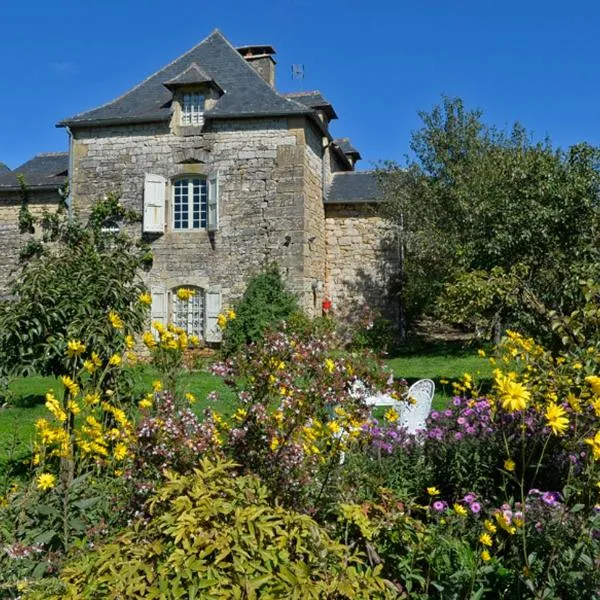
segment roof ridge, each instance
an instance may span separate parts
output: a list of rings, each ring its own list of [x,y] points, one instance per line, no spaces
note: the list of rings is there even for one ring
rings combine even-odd
[[[59,122],[59,124],[67,121],[71,121],[87,113],[103,108],[107,107],[121,100],[139,88],[153,78],[176,62],[192,52],[205,43],[211,38],[216,35],[227,41],[218,28],[215,28],[207,37],[187,51],[177,57],[166,65],[160,68],[144,79],[136,85],[112,100],[91,109],[85,110]]]
[[[39,157],[60,156],[70,154],[66,151],[58,151],[56,152],[49,152],[37,153],[34,157],[34,158]]]
[[[288,96],[302,96],[313,95],[317,94],[322,95],[322,93],[318,90],[311,90],[313,91],[297,92],[287,92],[281,95]]]

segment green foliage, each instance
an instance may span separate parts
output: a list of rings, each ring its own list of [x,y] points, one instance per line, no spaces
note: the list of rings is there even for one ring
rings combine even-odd
[[[57,495],[56,490],[44,491],[37,489],[33,481],[23,487],[15,484],[0,504],[0,544],[3,550],[0,554],[0,596],[16,597],[17,584],[25,578],[41,578],[57,569],[62,559],[61,553],[65,535],[73,539],[84,539],[90,543],[102,532],[122,524],[119,503],[125,489],[125,481],[111,477],[101,477],[96,474],[88,473],[73,480],[65,496]]]
[[[260,340],[267,329],[275,326],[299,310],[296,298],[286,288],[277,265],[272,264],[265,267],[263,271],[249,280],[246,290],[241,300],[234,305],[236,317],[228,321],[223,333],[223,340],[222,349],[224,354],[228,356],[240,350],[247,344]]]
[[[66,587],[60,595],[50,596],[44,591],[28,594],[26,598],[136,597],[168,599],[173,598],[383,598],[394,597],[378,574],[381,568],[366,568],[355,552],[331,539],[311,518],[271,505],[265,488],[254,476],[235,477],[232,463],[212,463],[205,459],[192,474],[185,476],[172,475],[151,501],[149,522],[139,521],[113,541],[95,551],[74,556],[72,563],[61,572],[61,579]]]
[[[87,225],[71,219],[62,211],[44,214],[39,222],[42,237],[29,247],[21,272],[12,284],[12,292],[16,298],[13,302],[0,305],[0,367],[4,372],[14,374],[40,373],[58,375],[66,372],[66,342],[71,339],[81,340],[86,346],[95,348],[103,359],[122,348],[122,336],[115,336],[115,331],[106,318],[110,310],[117,311],[131,334],[140,331],[146,318],[145,308],[136,300],[144,288],[139,278],[139,269],[147,266],[149,258],[148,250],[124,234],[104,233],[103,226],[109,221],[131,222],[132,215],[124,211],[115,196],[110,196],[94,207]],[[36,223],[30,214],[29,223]]]
[[[421,113],[423,128],[414,134],[411,145],[416,159],[404,170],[393,164],[381,171],[381,182],[387,201],[385,213],[396,226],[404,251],[404,270],[400,284],[402,297],[409,317],[433,307],[445,287],[447,298],[442,308],[447,319],[464,323],[471,321],[490,330],[497,323],[536,330],[548,324],[543,315],[531,310],[531,295],[548,308],[570,313],[581,301],[577,281],[586,270],[595,278],[599,276],[598,235],[599,214],[597,198],[600,187],[599,149],[581,143],[565,151],[557,150],[548,142],[533,142],[519,124],[506,133],[484,125],[480,112],[466,110],[461,100],[446,98],[429,113]],[[483,286],[486,275],[493,281]],[[483,293],[481,302],[475,297]]]

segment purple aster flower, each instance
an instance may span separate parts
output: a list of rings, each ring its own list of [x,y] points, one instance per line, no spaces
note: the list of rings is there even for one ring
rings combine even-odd
[[[470,425],[466,427],[465,430],[467,434],[474,434],[476,431],[475,427],[474,427]]]
[[[443,436],[443,432],[441,428],[437,427],[428,432],[428,437],[431,439],[435,439],[439,441],[442,440]]]
[[[463,416],[457,418],[457,423],[460,425],[465,425],[465,424],[467,421]]]
[[[470,505],[470,507],[471,511],[475,514],[479,513],[481,509],[481,505],[477,502],[472,502]]]
[[[454,438],[456,441],[460,441],[462,439],[463,435],[461,432],[455,432],[454,434]]]
[[[476,495],[474,493],[470,492],[465,495],[463,499],[465,503],[469,504],[473,503],[476,499]]]
[[[547,505],[552,506],[556,505],[557,501],[557,495],[553,492],[545,492],[542,496],[542,501],[547,504]]]
[[[440,415],[440,413],[436,411],[432,411],[430,415],[431,420],[433,420],[434,421],[439,419]]]
[[[453,402],[453,405],[459,407],[457,406],[461,406],[462,401],[460,397],[455,397],[452,402]]]
[[[444,416],[449,418],[453,416],[452,410],[451,409],[447,409],[445,410],[444,411]]]
[[[438,512],[442,512],[446,507],[447,505],[445,501],[442,501],[438,500],[434,502],[432,506],[434,510]]]

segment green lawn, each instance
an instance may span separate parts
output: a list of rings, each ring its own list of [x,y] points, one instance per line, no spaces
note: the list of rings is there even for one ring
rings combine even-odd
[[[47,411],[44,405],[44,395],[50,389],[61,389],[63,385],[51,377],[45,377],[34,375],[13,380],[9,388],[13,395],[10,407],[0,408],[0,490],[4,477],[9,472],[17,474],[31,452],[34,433],[34,424],[38,418],[47,416]],[[234,411],[235,399],[234,393],[220,379],[207,372],[186,373],[181,379],[180,390],[194,394],[198,400],[193,406],[194,413],[200,415],[206,407],[210,406],[227,415]],[[157,379],[157,374],[151,368],[139,368],[134,371],[135,395],[139,397],[152,388],[152,381]],[[207,395],[212,391],[217,391],[218,397],[214,402],[207,399]]]
[[[410,383],[422,378],[432,378],[436,384],[436,395],[434,399],[434,407],[439,409],[445,405],[452,394],[452,383],[442,384],[441,380],[458,380],[466,371],[482,384],[483,391],[489,388],[491,377],[491,367],[487,359],[479,357],[475,350],[443,345],[439,347],[417,350],[418,354],[405,354],[389,358],[385,361],[397,377],[403,377]],[[0,409],[0,483],[5,472],[18,470],[19,464],[30,454],[35,421],[47,413],[43,405],[45,392],[51,388],[60,389],[61,384],[49,377],[31,376],[14,380],[9,387],[14,396],[11,407]],[[218,378],[206,372],[194,372],[183,375],[179,390],[193,393],[199,401],[192,407],[199,416],[207,406],[212,406],[220,412],[230,415],[236,403],[234,393]],[[157,378],[157,373],[147,367],[134,370],[136,396],[140,396],[151,389],[152,381]],[[217,392],[219,398],[212,403],[206,396],[213,390]]]
[[[387,358],[386,363],[393,372],[396,378],[404,378],[410,384],[422,378],[432,379],[436,386],[436,392],[433,403],[434,408],[439,409],[446,405],[453,394],[452,382],[461,379],[464,373],[468,373],[484,394],[491,388],[492,368],[487,358],[478,355],[477,348],[467,347],[461,342],[438,341],[434,343],[429,342],[406,348],[405,350]]]

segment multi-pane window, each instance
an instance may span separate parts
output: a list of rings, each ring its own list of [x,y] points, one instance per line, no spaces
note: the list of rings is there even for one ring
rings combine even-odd
[[[176,230],[205,228],[207,225],[207,213],[208,209],[207,186],[206,179],[200,178],[185,178],[174,181],[173,188],[173,228]]]
[[[204,101],[204,95],[197,93],[184,93],[182,100],[182,112],[181,119],[182,125],[203,125]]]
[[[173,290],[172,297],[172,321],[175,326],[180,327],[187,332],[188,335],[195,335],[199,337],[203,336],[205,309],[204,294],[202,289],[186,286],[187,288],[195,291],[195,294],[188,300],[181,300],[177,295],[177,289]]]

